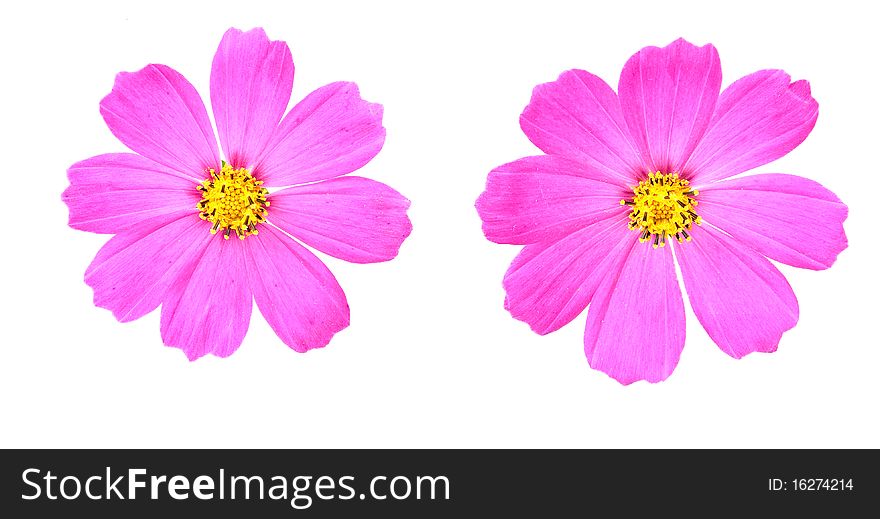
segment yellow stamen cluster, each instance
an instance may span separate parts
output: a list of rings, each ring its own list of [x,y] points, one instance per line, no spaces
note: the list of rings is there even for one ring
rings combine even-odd
[[[219,173],[212,169],[208,171],[210,177],[196,188],[203,194],[197,206],[202,219],[213,223],[210,231],[213,235],[223,228],[225,240],[229,238],[232,231],[242,240],[247,236],[259,234],[256,225],[264,222],[269,204],[267,200],[268,190],[262,187],[263,182],[255,179],[246,168],[236,169],[224,162]]]
[[[633,200],[621,200],[619,204],[631,206],[632,210],[629,216],[629,230],[640,230],[639,242],[653,241],[653,248],[664,247],[668,237],[674,237],[679,243],[692,240],[687,231],[695,224],[700,225],[703,221],[695,211],[697,191],[689,188],[689,181],[681,178],[676,173],[670,174],[657,173],[648,174],[648,179],[641,181],[633,189]]]

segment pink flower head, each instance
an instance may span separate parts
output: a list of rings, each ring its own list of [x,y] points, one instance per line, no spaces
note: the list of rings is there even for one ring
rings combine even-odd
[[[225,161],[221,160],[215,135],[204,104],[193,86],[179,73],[168,66],[151,64],[136,72],[118,74],[112,91],[100,102],[100,111],[111,132],[134,152],[99,155],[74,164],[68,171],[70,185],[62,195],[70,210],[69,225],[75,229],[116,235],[103,246],[85,273],[85,282],[94,289],[94,304],[111,310],[120,322],[132,321],[161,306],[161,334],[165,345],[181,348],[191,360],[209,353],[223,358],[233,353],[242,342],[250,320],[253,299],[279,338],[297,352],[325,346],[334,334],[349,325],[349,309],[342,289],[326,266],[299,241],[331,256],[358,263],[392,260],[412,228],[406,213],[410,201],[388,186],[365,178],[346,175],[365,165],[380,151],[385,139],[381,106],[361,100],[356,84],[338,81],[315,90],[284,115],[292,92],[294,67],[289,49],[284,41],[270,41],[261,28],[246,32],[231,29],[226,32],[214,57],[210,80],[211,105]]]
[[[767,258],[798,267],[817,270],[829,268],[848,243],[842,226],[848,209],[831,191],[806,178],[778,173],[729,178],[784,156],[803,141],[816,123],[819,108],[806,81],[794,81],[782,70],[762,70],[741,78],[722,91],[719,55],[713,46],[696,47],[681,38],[664,48],[646,47],[631,57],[622,70],[617,93],[599,78],[583,70],[564,71],[556,81],[537,86],[519,121],[526,136],[547,155],[527,157],[493,169],[477,205],[486,238],[498,243],[525,245],[504,276],[505,308],[541,335],[566,325],[589,305],[584,342],[588,363],[626,385],[638,380],[663,381],[673,372],[685,342],[684,308],[673,259],[673,247],[695,315],[715,343],[735,359],[752,352],[773,352],[783,334],[798,322],[798,302],[785,278]]]

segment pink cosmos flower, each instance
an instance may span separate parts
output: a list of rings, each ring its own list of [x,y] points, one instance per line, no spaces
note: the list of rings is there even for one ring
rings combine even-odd
[[[505,308],[541,335],[566,325],[589,305],[584,343],[589,364],[625,384],[639,380],[664,381],[676,367],[686,338],[684,309],[672,254],[673,247],[694,313],[713,341],[727,354],[737,359],[751,352],[774,352],[783,333],[797,324],[798,302],[785,278],[767,258],[798,267],[817,270],[829,268],[848,243],[842,226],[848,209],[833,193],[810,179],[778,173],[729,178],[782,157],[805,139],[817,121],[818,108],[807,81],[794,81],[782,70],[762,70],[739,79],[720,93],[721,71],[717,50],[710,44],[699,48],[681,39],[664,48],[646,47],[631,57],[622,70],[617,94],[597,76],[581,70],[565,71],[556,81],[537,86],[519,121],[526,136],[547,155],[522,158],[493,170],[476,205],[487,238],[498,243],[525,245],[504,276]]]
[[[359,264],[393,259],[412,228],[406,213],[410,201],[388,186],[362,177],[345,176],[369,162],[380,151],[385,139],[381,106],[361,100],[356,84],[338,81],[315,90],[283,116],[291,96],[294,68],[290,52],[284,41],[270,41],[261,28],[245,32],[231,28],[224,35],[213,60],[210,85],[211,103],[225,162],[221,158],[206,108],[196,90],[182,75],[168,66],[151,64],[134,73],[119,73],[112,90],[100,103],[100,111],[111,132],[135,153],[104,154],[76,163],[68,171],[70,185],[62,196],[70,211],[69,226],[85,231],[114,234],[87,269],[84,281],[94,289],[94,304],[111,310],[120,322],[132,321],[161,306],[161,335],[165,344],[182,349],[191,360],[209,353],[223,358],[235,352],[246,334],[254,300],[273,330],[289,347],[301,352],[326,345],[334,334],[349,325],[349,309],[342,289],[326,266],[298,241],[329,255]]]

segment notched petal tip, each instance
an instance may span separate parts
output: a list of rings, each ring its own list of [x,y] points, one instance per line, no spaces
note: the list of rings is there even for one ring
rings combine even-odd
[[[789,88],[789,91],[798,96],[806,100],[809,98],[812,98],[810,85],[809,81],[805,80],[799,80],[792,83]]]
[[[528,134],[528,130],[523,125],[531,122],[533,111],[534,113],[534,105],[553,91],[561,83],[578,74],[584,74],[594,76],[587,71],[580,69],[570,69],[562,72],[553,80],[535,85],[532,90],[529,102],[522,110],[519,117],[519,124],[524,133]]]
[[[701,46],[692,43],[683,37],[680,37],[663,47],[655,46],[651,45],[644,47],[634,54],[633,58],[644,51],[681,50],[691,50],[708,51],[712,52],[717,56],[718,52],[712,43],[707,43]]]
[[[167,343],[163,341],[165,347],[179,350],[186,358],[191,363],[197,361],[210,355],[219,358],[224,358],[228,357],[238,349],[229,349],[218,352],[219,351],[212,351],[208,349],[203,349],[181,346]]]
[[[717,54],[717,50],[712,43],[708,43],[701,45],[694,44],[687,40],[683,36],[678,38],[666,47],[684,47],[692,49],[706,50],[710,50]]]
[[[776,340],[761,344],[751,351],[739,352],[722,350],[722,352],[732,359],[739,360],[757,353],[767,354],[774,353],[778,350],[779,345],[785,333],[794,327],[794,324],[792,327],[782,332]]]
[[[346,88],[351,88],[351,92],[356,101],[359,101],[366,113],[372,117],[374,123],[378,128],[377,130],[380,135],[379,139],[381,140],[380,149],[384,146],[384,142],[387,134],[387,131],[383,124],[384,112],[384,106],[380,103],[370,102],[362,97],[359,88],[357,84],[353,82],[348,82],[347,85],[350,85]]]
[[[137,70],[133,71],[119,71],[114,77],[114,82],[110,93],[104,96],[99,103],[99,106],[103,108],[114,93],[122,89],[129,81],[149,72],[153,71],[161,73],[175,69],[167,65],[156,63],[150,63]]]
[[[186,357],[188,361],[193,362],[202,358],[208,354],[208,351],[198,351],[191,349],[187,349],[183,347],[169,344],[165,344],[165,346],[179,349]]]
[[[236,27],[230,27],[224,34],[224,38],[228,36],[253,35],[259,35],[268,40],[265,30],[261,27],[255,27],[247,30],[243,30]]]
[[[486,186],[474,203],[474,207],[481,222],[481,228],[485,238],[496,243],[501,243],[492,239],[491,225],[488,221],[491,217],[489,206],[489,198],[491,195],[489,192],[489,178],[487,178]]]
[[[164,346],[168,348],[173,348],[179,350],[186,358],[191,363],[197,361],[210,355],[220,358],[226,358],[236,351],[238,349],[225,350],[221,352],[211,351],[210,349],[187,347],[163,342]]]
[[[384,108],[382,104],[376,103],[367,102],[367,110],[371,115],[375,116],[380,125],[383,118],[384,112]]]
[[[407,212],[410,204],[409,200],[404,198],[405,202],[401,202],[401,209],[404,213],[404,219],[399,230],[393,235],[397,238],[384,255],[378,257],[352,260],[353,259],[346,260],[352,263],[362,264],[373,263],[383,263],[393,260],[399,256],[401,248],[413,231],[413,226],[411,221]]]
[[[354,107],[360,106],[367,113],[373,117],[375,123],[381,127],[384,135],[385,129],[382,123],[384,112],[384,106],[380,103],[371,102],[363,98],[357,83],[350,81],[343,81],[338,83],[341,84],[340,93],[349,94]]]
[[[68,209],[70,209],[69,205],[69,201],[71,197],[74,186],[70,183],[65,189],[60,196],[61,201],[68,205]],[[68,169],[68,177],[69,179],[70,172]]]
[[[254,36],[258,39],[271,45],[274,44],[280,44],[289,50],[286,40],[273,40],[269,38],[263,27],[255,27],[247,30],[243,30],[235,27],[230,27],[224,34],[221,40],[221,46],[229,40],[233,38],[245,38]]]
[[[570,69],[560,73],[555,80],[540,83],[534,86],[532,90],[528,104],[524,106],[519,116],[519,121],[521,129],[525,132],[527,130],[523,126],[529,119],[529,115],[533,110],[533,105],[539,100],[540,100],[547,90],[554,88],[552,87],[577,69]]]
[[[818,114],[818,101],[812,95],[811,86],[808,80],[802,79],[794,81],[790,74],[781,69],[770,69],[775,75],[783,77],[789,83],[787,88],[784,92],[788,97],[801,102],[808,106]]]
[[[672,375],[673,370],[658,377],[649,376],[651,377],[630,376],[626,374],[616,373],[603,369],[600,367],[593,367],[587,358],[590,368],[605,374],[609,378],[626,387],[638,382],[645,382],[651,384],[657,384],[666,380]]]
[[[346,300],[344,304],[344,311],[337,323],[330,328],[324,328],[324,333],[306,340],[293,338],[288,336],[284,336],[278,335],[289,348],[298,353],[306,353],[310,351],[322,349],[328,346],[336,335],[347,329],[350,325],[350,308]]]
[[[218,350],[211,351],[209,354],[218,358],[226,358],[230,356],[234,353],[239,350],[244,343],[243,339],[242,343],[234,348],[230,348]]]

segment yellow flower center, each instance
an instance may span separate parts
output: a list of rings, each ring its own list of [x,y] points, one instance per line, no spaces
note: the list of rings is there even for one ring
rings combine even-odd
[[[664,247],[668,237],[674,237],[679,243],[692,240],[687,231],[695,224],[699,225],[703,222],[700,217],[694,210],[697,203],[694,197],[698,196],[698,191],[690,189],[688,180],[680,178],[677,173],[665,174],[659,172],[649,174],[648,179],[641,181],[633,189],[633,200],[621,200],[619,204],[633,207],[629,216],[629,230],[640,230],[639,242],[653,241],[653,248]]]
[[[235,168],[224,162],[219,173],[212,169],[209,170],[210,177],[196,188],[202,192],[202,197],[197,206],[202,219],[213,223],[210,232],[215,235],[219,230],[224,229],[224,238],[228,240],[232,231],[242,240],[247,236],[258,234],[257,225],[264,222],[269,204],[267,200],[268,190],[262,187],[263,182],[255,179],[246,168]]]

